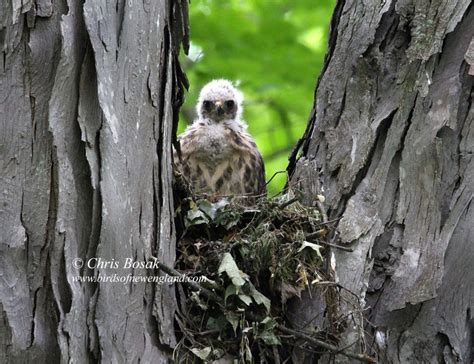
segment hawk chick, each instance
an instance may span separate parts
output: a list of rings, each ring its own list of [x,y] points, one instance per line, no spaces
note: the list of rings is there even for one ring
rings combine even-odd
[[[223,196],[234,195],[253,197],[266,194],[265,174],[263,161],[260,153],[252,137],[246,130],[247,126],[241,118],[243,96],[229,81],[221,79],[211,81],[201,90],[197,106],[198,118],[178,138],[181,149],[181,163],[179,167],[183,175],[189,182],[194,193],[198,195],[205,195],[215,199]],[[255,198],[250,198],[251,203]]]

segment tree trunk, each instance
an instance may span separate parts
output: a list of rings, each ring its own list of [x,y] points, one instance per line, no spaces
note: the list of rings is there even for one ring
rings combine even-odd
[[[349,314],[341,341],[360,351],[378,351],[381,363],[472,362],[474,337],[474,269],[474,206],[472,202],[474,190],[474,129],[472,99],[474,67],[474,9],[468,0],[440,1],[340,1],[336,6],[325,67],[318,83],[314,107],[306,132],[299,145],[300,155],[295,163],[295,154],[289,168],[293,184],[301,185],[311,201],[318,173],[323,187],[330,220],[340,218],[335,225],[334,241],[354,248],[353,253],[333,249],[343,302],[339,305],[340,315]],[[365,335],[360,330],[364,320],[354,307],[366,307]],[[324,310],[324,305],[315,305],[314,310]],[[343,362],[345,357],[337,356],[337,361]]]
[[[140,263],[156,256],[161,262],[172,266],[175,258],[174,214],[171,185],[171,144],[177,120],[184,80],[177,59],[181,41],[187,46],[187,1],[171,0],[136,2],[96,0],[79,1],[7,0],[0,5],[0,38],[3,45],[0,70],[1,174],[0,243],[0,362],[130,362],[166,362],[176,343],[173,320],[175,307],[174,287],[142,282],[77,282],[76,276],[157,276],[158,270],[123,268],[126,257]],[[87,261],[97,265],[97,269],[87,268]],[[91,258],[113,263],[106,266]]]

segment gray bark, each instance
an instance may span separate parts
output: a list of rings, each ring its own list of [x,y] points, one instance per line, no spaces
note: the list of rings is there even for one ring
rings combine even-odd
[[[300,156],[289,165],[293,184],[302,186],[311,201],[314,185],[306,176],[319,174],[330,219],[341,218],[335,226],[334,241],[354,247],[353,253],[334,250],[337,265],[336,272],[340,285],[348,290],[340,290],[344,302],[339,305],[340,314],[350,314],[341,340],[359,351],[377,351],[381,362],[401,363],[450,362],[473,362],[474,322],[473,316],[474,302],[474,207],[472,203],[474,190],[474,129],[472,101],[474,66],[474,10],[469,0],[441,1],[346,1],[338,1],[333,21],[328,55],[316,92],[314,108],[305,134],[299,146]],[[353,309],[358,305],[365,307],[369,324]],[[324,305],[316,305],[315,311],[324,309]],[[365,335],[357,328],[365,325]],[[337,356],[337,361],[344,362],[343,356]],[[348,291],[358,295],[356,300]],[[375,334],[381,340],[374,342]]]
[[[175,257],[174,213],[171,184],[171,148],[184,81],[177,59],[181,42],[187,47],[187,2],[162,0],[141,3],[103,0],[70,1],[32,0],[28,1],[6,0],[0,4],[0,39],[2,46],[0,61],[0,155],[0,362],[166,362],[176,344],[173,321],[175,306],[174,287],[144,283],[81,283],[73,280],[74,276],[123,275],[145,276],[160,274],[155,269],[121,269],[126,258],[142,262],[156,256],[161,262],[173,266]],[[75,257],[86,261],[94,257],[119,263],[120,269],[77,269],[73,263]]]

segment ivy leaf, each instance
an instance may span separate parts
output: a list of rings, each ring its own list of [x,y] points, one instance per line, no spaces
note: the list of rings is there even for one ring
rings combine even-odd
[[[258,335],[258,338],[262,339],[266,344],[271,345],[281,345],[281,343],[279,339],[274,333],[273,331],[265,331]]]
[[[220,315],[216,318],[217,317],[210,317],[207,322],[206,327],[206,328],[210,330],[214,330],[215,329],[220,331],[225,330],[228,324],[228,321],[224,315]]]
[[[223,226],[226,230],[228,230],[237,225],[240,220],[241,216],[239,213],[231,210],[226,210],[217,214],[215,221],[215,224],[219,226]]]
[[[220,199],[215,203],[214,204],[217,210],[222,210],[222,209],[230,204],[230,200],[227,198],[224,198]]]
[[[222,274],[224,271],[236,287],[241,287],[246,283],[247,275],[241,271],[240,271],[231,254],[229,253],[225,253],[222,260],[217,273]]]
[[[246,304],[249,307],[252,302],[252,298],[250,296],[243,294],[239,294],[238,296],[240,300]]]
[[[225,297],[224,298],[226,302],[229,296],[236,295],[238,292],[238,290],[236,286],[232,284],[226,288],[225,295]]]
[[[197,209],[190,209],[187,213],[187,215],[185,221],[185,225],[186,227],[203,224],[208,224],[209,220],[203,212]]]
[[[274,319],[270,317],[266,317],[265,319],[260,322],[258,331],[257,338],[262,339],[266,344],[271,345],[282,345],[279,339],[276,335],[275,336],[274,329],[277,325],[277,323]]]
[[[257,304],[263,304],[265,307],[267,311],[267,313],[270,311],[271,303],[270,299],[269,299],[264,295],[261,293],[250,283],[250,293],[254,300]]]
[[[226,199],[221,199],[215,203],[211,203],[211,202],[205,199],[198,201],[198,203],[199,209],[207,215],[211,221],[215,221],[219,214],[229,203],[230,202]]]
[[[236,314],[230,311],[225,313],[225,316],[228,322],[231,324],[235,334],[236,334],[236,331],[239,325],[240,318],[239,315]]]
[[[214,204],[207,200],[202,200],[198,202],[199,210],[206,214],[209,218],[210,220],[214,220],[215,218],[217,209],[216,208]]]
[[[212,350],[211,347],[206,347],[202,349],[192,348],[191,351],[194,354],[199,358],[203,360],[206,360],[209,356]]]

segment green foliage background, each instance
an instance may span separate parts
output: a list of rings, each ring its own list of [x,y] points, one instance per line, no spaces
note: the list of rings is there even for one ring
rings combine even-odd
[[[289,152],[303,132],[313,103],[315,85],[322,66],[327,42],[330,19],[336,0],[192,0],[190,4],[190,22],[191,48],[188,57],[183,56],[182,61],[191,86],[182,110],[179,132],[183,131],[188,123],[192,122],[195,116],[194,107],[201,87],[214,78],[224,78],[237,82],[245,97],[244,108],[244,118],[262,153],[266,165],[267,181],[275,172],[285,170]],[[279,174],[269,185],[270,196],[280,191],[286,180],[285,174]]]

